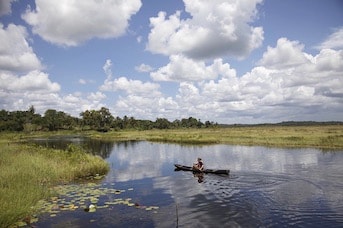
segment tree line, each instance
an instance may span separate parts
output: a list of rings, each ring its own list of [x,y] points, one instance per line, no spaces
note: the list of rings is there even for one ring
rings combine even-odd
[[[197,119],[192,117],[186,118],[179,120],[177,119],[171,122],[165,118],[158,118],[154,121],[148,120],[140,120],[133,117],[124,116],[123,118],[113,116],[110,112],[108,108],[103,107],[98,110],[87,110],[80,113],[80,117],[74,117],[62,111],[58,111],[53,109],[49,109],[45,111],[44,115],[41,115],[35,112],[35,109],[32,105],[27,111],[12,111],[0,110],[0,131],[45,131],[68,130],[95,130],[103,132],[111,130],[115,130],[134,129],[139,130],[162,129],[193,128],[206,128],[219,126],[218,124],[213,122],[207,121],[204,123]]]

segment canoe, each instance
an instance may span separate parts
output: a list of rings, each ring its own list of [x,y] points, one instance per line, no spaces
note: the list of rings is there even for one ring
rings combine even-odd
[[[228,175],[230,171],[230,170],[213,169],[205,169],[202,171],[191,168],[193,167],[187,166],[186,166],[178,164],[174,164],[174,165],[176,168],[176,170],[190,171],[194,172],[203,173],[207,173],[220,174],[224,174]]]

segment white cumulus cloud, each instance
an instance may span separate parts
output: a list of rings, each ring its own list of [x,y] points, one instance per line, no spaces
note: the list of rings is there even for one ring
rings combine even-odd
[[[77,1],[63,0],[57,1],[35,0],[36,9],[32,9],[28,8],[26,12],[21,16],[25,21],[33,27],[33,32],[39,35],[45,40],[58,45],[67,46],[76,46],[92,38],[112,38],[120,36],[124,34],[128,26],[128,22],[132,15],[138,12],[142,4],[140,0],[132,0],[128,1],[122,0],[114,0],[100,1],[96,0],[82,1]]]
[[[215,59],[212,65],[206,65],[205,61],[199,60],[194,60],[190,58],[186,57],[182,55],[173,55],[169,57],[170,61],[167,65],[162,67],[155,71],[150,74],[153,80],[158,81],[176,81],[180,82],[185,81],[200,81],[205,80],[214,79],[221,75],[228,77],[236,74],[235,70],[231,69],[228,63],[223,64],[222,59]]]
[[[103,91],[120,91],[118,90],[124,91],[129,94],[134,94],[144,96],[153,96],[160,95],[159,88],[159,84],[150,82],[143,82],[139,80],[135,80],[129,79],[125,77],[120,77],[113,80],[105,80],[104,84],[99,88]]]
[[[315,55],[304,52],[304,45],[297,41],[292,41],[281,37],[273,48],[269,46],[256,66],[243,75],[237,75],[235,70],[231,68],[229,64],[220,59],[209,62],[196,61],[179,55],[173,55],[169,64],[150,74],[154,80],[179,81],[179,88],[177,94],[171,99],[174,104],[174,119],[192,116],[205,120],[215,120],[222,123],[252,123],[275,122],[294,120],[314,120],[319,121],[342,120],[341,114],[343,110],[343,50],[324,49]],[[192,75],[199,75],[194,77],[192,82]],[[124,103],[125,97],[120,101]]]
[[[308,56],[303,51],[304,45],[303,45],[296,41],[290,41],[286,38],[280,38],[277,42],[277,44],[275,48],[269,46],[267,52],[263,53],[263,58],[259,62],[260,66],[261,65],[267,66],[271,68],[284,68],[302,65],[309,61]]]
[[[140,65],[135,67],[135,70],[139,72],[150,72],[154,70],[153,67],[152,67],[149,65],[143,63],[141,64]]]
[[[183,19],[180,10],[168,17],[165,12],[159,12],[158,16],[150,18],[150,22],[151,30],[148,38],[147,49],[154,53],[158,53],[167,55],[180,54],[180,53],[192,58],[203,59],[228,55],[230,56],[245,57],[253,50],[261,45],[263,40],[263,29],[260,27],[254,27],[250,25],[256,16],[257,12],[256,8],[257,4],[261,3],[261,0],[250,0],[234,1],[218,0],[214,1],[198,0],[184,0],[185,6],[185,10],[191,17]]]
[[[0,70],[4,71],[19,72],[27,72],[33,70],[37,70],[43,68],[40,61],[27,41],[28,35],[25,27],[18,25],[10,24],[6,27],[0,23],[0,38],[1,42],[0,47]]]
[[[1,86],[0,87],[3,90],[12,92],[16,91],[39,92],[58,92],[60,89],[60,85],[57,83],[51,82],[47,74],[39,71],[32,71],[27,74],[22,76],[13,75],[13,74],[0,73]]]
[[[341,28],[336,29],[326,40],[316,47],[318,49],[342,49],[343,47],[343,27],[339,27]]]
[[[202,104],[208,104],[207,114],[220,118],[224,122],[228,120],[234,120],[244,122],[276,122],[288,120],[315,120],[322,121],[335,119],[342,120],[341,116],[343,100],[343,50],[324,49],[314,56],[302,51],[303,47],[299,42],[291,41],[282,38],[277,43],[276,47],[269,47],[260,61],[260,66],[255,67],[250,71],[240,77],[222,78],[216,81],[212,80],[201,84],[199,88]],[[286,50],[286,46],[289,53],[285,54]],[[183,96],[185,100],[190,98]]]
[[[149,96],[159,96],[160,94],[159,88],[160,88],[159,84],[150,82],[143,82],[139,80],[128,79],[127,77],[121,77],[113,79],[112,71],[111,66],[112,68],[112,63],[110,59],[107,59],[103,67],[103,69],[107,77],[103,84],[103,85],[100,86],[100,90],[105,91],[113,91],[111,92],[119,91],[123,91],[127,93],[128,94],[134,95]]]

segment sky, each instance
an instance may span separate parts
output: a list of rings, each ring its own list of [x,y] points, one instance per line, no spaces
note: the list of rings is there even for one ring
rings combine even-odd
[[[343,121],[343,0],[212,0],[92,0],[82,1],[60,0],[0,0],[0,108],[10,111],[27,110],[33,105],[37,113],[43,114],[48,109],[54,109],[78,117],[84,110],[98,110],[102,107],[108,108],[113,116],[128,116],[137,119],[155,120],[160,117],[172,120],[193,117],[201,120],[229,124],[275,123],[285,121]]]

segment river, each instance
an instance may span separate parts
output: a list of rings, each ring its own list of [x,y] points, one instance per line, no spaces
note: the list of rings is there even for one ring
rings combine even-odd
[[[54,147],[62,147],[69,143],[79,144],[92,152],[103,157],[110,164],[110,171],[103,179],[94,184],[74,184],[63,187],[71,189],[66,195],[60,197],[64,202],[68,200],[76,207],[72,210],[62,210],[52,216],[50,212],[43,214],[35,225],[39,227],[201,227],[285,227],[293,226],[300,227],[338,227],[343,225],[343,151],[324,151],[316,149],[290,149],[250,146],[208,145],[204,146],[155,143],[144,141],[112,142],[104,142],[75,137],[35,140],[36,143]],[[216,169],[230,169],[230,176],[209,174],[200,177],[184,171],[174,171],[174,163],[190,165],[200,156],[204,161],[206,167]],[[91,191],[98,192],[92,198],[81,199],[80,194]],[[93,213],[85,212],[84,208],[92,204],[97,208]]]

